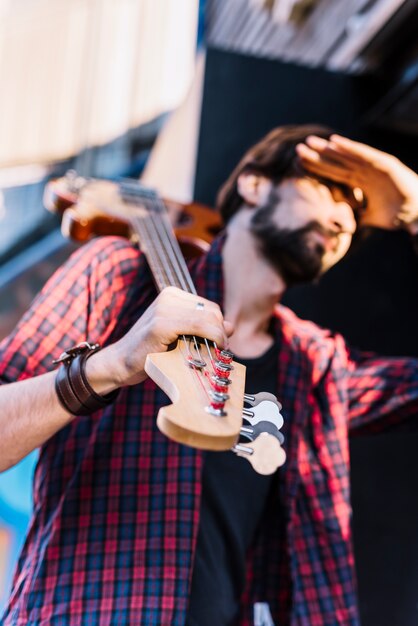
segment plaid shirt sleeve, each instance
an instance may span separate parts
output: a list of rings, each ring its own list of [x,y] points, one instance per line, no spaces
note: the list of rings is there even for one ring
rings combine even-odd
[[[347,371],[348,375],[347,385],[349,408],[349,427],[352,434],[356,434],[380,431],[418,414],[418,359],[412,358],[403,358],[383,357],[349,348],[348,353]]]
[[[69,260],[54,274],[34,301],[15,329],[0,345],[0,384],[20,380],[42,374],[54,368],[52,361],[65,350],[82,341],[98,342],[102,345],[111,342],[114,338],[121,312],[129,295],[129,289],[138,272],[140,255],[137,250],[126,241],[115,237],[108,237],[95,240],[75,252]]]

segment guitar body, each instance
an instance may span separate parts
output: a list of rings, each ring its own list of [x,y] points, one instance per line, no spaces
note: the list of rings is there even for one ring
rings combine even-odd
[[[62,216],[62,231],[65,236],[79,243],[85,242],[96,236],[103,236],[114,235],[128,238],[132,238],[131,225],[129,220],[111,213],[98,211],[94,203],[86,202],[85,196],[81,199],[80,192],[71,189],[67,178],[63,177],[52,181],[47,184],[44,195],[44,204],[47,209]],[[206,252],[215,235],[221,230],[222,224],[219,214],[212,209],[197,203],[183,204],[168,200],[165,203],[171,223],[185,258],[192,258]],[[113,196],[112,191],[118,184],[110,181],[99,181],[102,187],[104,183],[108,188],[109,198]]]

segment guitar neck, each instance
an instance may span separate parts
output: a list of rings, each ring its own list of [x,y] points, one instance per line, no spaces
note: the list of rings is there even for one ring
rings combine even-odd
[[[140,244],[141,249],[145,255],[157,286],[160,291],[169,286],[174,286],[191,293],[196,293],[194,285],[170,222],[166,208],[162,201],[154,192],[145,191],[140,187],[131,183],[122,183],[120,192],[124,200],[135,206],[134,214],[130,219],[132,229]]]

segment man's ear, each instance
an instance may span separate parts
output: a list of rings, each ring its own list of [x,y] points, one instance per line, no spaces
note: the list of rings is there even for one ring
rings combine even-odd
[[[237,182],[237,189],[239,194],[245,203],[250,206],[263,206],[267,201],[273,186],[271,179],[253,172],[244,172],[239,175]]]

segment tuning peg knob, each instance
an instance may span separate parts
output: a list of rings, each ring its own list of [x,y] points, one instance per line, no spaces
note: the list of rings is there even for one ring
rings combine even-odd
[[[214,369],[216,376],[222,379],[228,379],[230,376],[233,366],[229,364],[220,362],[216,362],[214,368]]]
[[[213,402],[217,403],[221,403],[225,404],[225,402],[229,399],[229,395],[223,392],[209,391],[209,394],[213,401]]]
[[[205,411],[211,415],[218,417],[226,417],[228,412],[224,411],[224,407],[225,403],[223,402],[218,402],[212,401],[209,406],[205,407]]]
[[[215,353],[217,360],[222,363],[226,364],[230,364],[232,361],[234,356],[233,353],[227,350],[220,350],[216,347]]]
[[[279,467],[283,465],[286,459],[286,454],[276,437],[268,433],[261,433],[255,440],[247,444],[236,444],[232,449],[237,455],[247,459],[253,467],[256,472],[263,475],[269,475],[275,472]]]
[[[211,386],[213,391],[220,393],[225,393],[231,383],[231,381],[227,379],[223,379],[218,377],[219,376],[213,376],[210,380],[210,384]]]
[[[254,407],[261,403],[265,401],[272,402],[278,406],[279,410],[283,409],[281,403],[277,400],[276,396],[270,393],[266,392],[260,392],[256,394],[244,394],[244,401],[251,406]]]
[[[282,414],[281,414],[277,403],[269,401],[262,401],[250,410],[246,409],[243,410],[243,417],[253,426],[262,421],[268,421],[274,424],[279,431],[282,427],[284,422]]]

